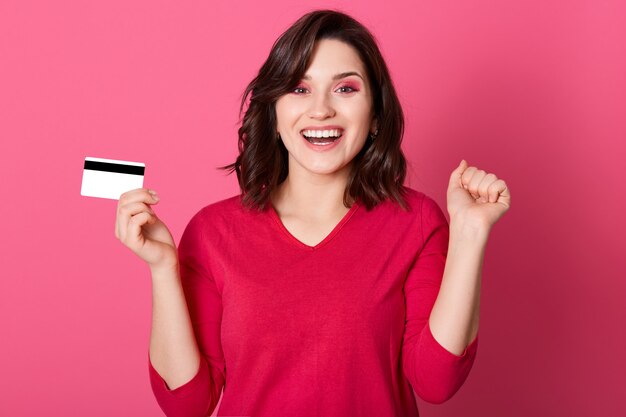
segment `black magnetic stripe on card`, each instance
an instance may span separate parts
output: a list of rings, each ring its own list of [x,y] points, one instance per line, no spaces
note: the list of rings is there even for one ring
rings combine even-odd
[[[86,160],[84,165],[84,169],[109,172],[116,173],[120,173],[138,175],[144,176],[145,166],[140,166],[119,164],[103,162]]]

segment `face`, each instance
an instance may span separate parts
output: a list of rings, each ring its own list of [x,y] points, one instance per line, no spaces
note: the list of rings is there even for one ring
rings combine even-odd
[[[290,175],[295,169],[317,174],[331,174],[348,170],[353,159],[363,147],[369,133],[375,131],[376,127],[373,112],[373,100],[363,64],[354,48],[343,42],[336,40],[322,40],[317,42],[312,55],[311,62],[297,88],[279,98],[276,103],[277,129],[289,154],[289,167]]]

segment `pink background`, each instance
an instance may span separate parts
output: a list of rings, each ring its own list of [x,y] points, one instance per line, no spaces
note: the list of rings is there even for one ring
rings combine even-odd
[[[83,160],[88,156],[146,162],[145,186],[157,189],[162,199],[155,209],[178,241],[190,217],[201,207],[239,192],[235,175],[228,177],[214,167],[235,160],[238,101],[243,88],[255,75],[278,35],[302,14],[315,8],[332,7],[348,12],[368,26],[378,38],[406,112],[407,125],[403,146],[411,166],[408,184],[429,194],[445,209],[448,175],[461,159],[504,178],[512,192],[512,208],[493,229],[484,261],[480,348],[472,373],[457,395],[441,406],[418,401],[423,416],[622,416],[626,407],[625,265],[623,259],[625,228],[624,166],[626,130],[626,8],[621,1],[319,1],[315,2],[191,1],[62,1],[4,0],[0,2],[0,168],[2,199],[0,210],[2,272],[0,282],[0,416],[161,416],[150,389],[146,362],[151,318],[151,285],[148,267],[113,236],[117,201],[80,197]]]

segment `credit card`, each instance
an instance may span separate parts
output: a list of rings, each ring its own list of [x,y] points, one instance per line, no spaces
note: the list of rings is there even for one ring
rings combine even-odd
[[[81,196],[104,198],[118,200],[124,192],[143,187],[143,183],[145,167],[145,163],[100,158],[90,157],[85,157],[81,189]]]

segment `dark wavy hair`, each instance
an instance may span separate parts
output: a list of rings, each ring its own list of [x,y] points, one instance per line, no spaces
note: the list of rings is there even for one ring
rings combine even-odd
[[[302,16],[275,41],[267,59],[260,69],[257,76],[249,83],[241,97],[240,117],[248,97],[250,101],[238,134],[239,155],[234,163],[217,169],[236,171],[241,193],[242,204],[249,208],[266,209],[271,193],[288,176],[288,152],[276,132],[277,123],[275,104],[278,99],[295,88],[306,72],[316,41],[327,39],[339,40],[353,47],[358,53],[366,69],[372,93],[374,112],[379,133],[374,140],[370,135],[360,152],[354,157],[343,199],[344,206],[350,207],[349,200],[359,198],[368,210],[387,199],[397,203],[406,211],[406,191],[403,184],[406,176],[406,160],[401,149],[401,142],[404,131],[404,116],[387,67],[374,37],[367,28],[347,14],[334,10],[316,10]]]

